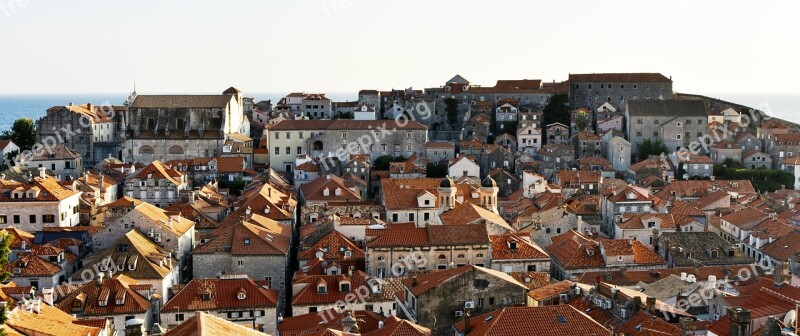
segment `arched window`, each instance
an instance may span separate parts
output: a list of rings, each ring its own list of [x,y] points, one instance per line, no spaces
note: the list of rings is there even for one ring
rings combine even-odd
[[[182,147],[176,145],[171,147],[170,147],[168,151],[169,154],[184,154],[184,151]]]
[[[148,146],[141,146],[139,150],[139,154],[154,154],[154,151],[152,147]]]

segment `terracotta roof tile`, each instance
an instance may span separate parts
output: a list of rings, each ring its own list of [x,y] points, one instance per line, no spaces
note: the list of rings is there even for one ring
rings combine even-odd
[[[518,307],[504,308],[500,310],[480,315],[470,318],[470,336],[488,335],[495,336],[513,336],[530,334],[531,330],[536,330],[536,334],[545,336],[580,335],[607,335],[611,332],[582,312],[569,305],[557,305],[555,306],[533,307]],[[459,332],[463,332],[465,322],[461,321],[453,325]]]
[[[542,259],[549,259],[549,255],[542,250],[539,246],[516,233],[508,233],[504,235],[494,235],[489,237],[492,243],[492,260],[519,260]]]
[[[276,289],[267,289],[257,284],[252,280],[246,277],[233,277],[218,279],[193,279],[180,291],[162,306],[162,312],[191,311],[220,311],[238,309],[276,307],[279,293]],[[240,300],[238,296],[240,292],[245,293],[245,298]],[[210,292],[210,297],[204,295]]]

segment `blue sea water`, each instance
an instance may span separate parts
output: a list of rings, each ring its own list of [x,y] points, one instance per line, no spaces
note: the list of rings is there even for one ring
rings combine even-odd
[[[71,102],[75,104],[91,103],[97,105],[107,103],[115,105],[121,105],[129,94],[123,93],[117,94],[58,94],[36,95],[8,95],[0,94],[0,131],[9,129],[15,120],[22,117],[26,117],[35,120],[45,115],[47,109],[51,107],[67,105]],[[795,122],[800,124],[800,94],[710,94],[708,96],[752,107],[763,110],[771,116]],[[271,99],[274,103],[287,94],[282,92],[272,92],[270,93],[244,93],[249,97],[253,97],[258,101]],[[357,100],[357,93],[328,93],[328,97],[335,101],[350,101]]]

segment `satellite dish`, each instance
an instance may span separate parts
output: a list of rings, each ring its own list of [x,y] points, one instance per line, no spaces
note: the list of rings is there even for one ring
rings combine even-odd
[[[789,327],[790,326],[794,326],[796,322],[797,314],[795,310],[793,309],[787,313],[783,321],[784,325],[785,326]]]

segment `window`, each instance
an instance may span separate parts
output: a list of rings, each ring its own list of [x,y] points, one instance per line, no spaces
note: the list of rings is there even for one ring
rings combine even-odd
[[[19,224],[20,222],[20,216],[18,215],[13,215],[13,221],[15,224]]]
[[[676,140],[681,140],[682,138],[682,134],[676,134]]]
[[[280,155],[280,147],[275,147],[275,155]]]
[[[347,132],[342,132],[342,139],[347,139]]]
[[[408,218],[410,222],[414,222],[415,220],[415,213],[409,213],[408,216]]]
[[[31,214],[30,216],[29,214],[29,223],[34,224],[32,223],[36,223],[36,216],[35,214]]]
[[[239,292],[237,295],[237,299],[239,300],[243,300],[246,299],[246,293],[244,292]]]
[[[676,125],[676,127],[682,127],[682,123],[681,122],[677,122]]]
[[[5,215],[0,215],[0,224],[7,224],[7,216]]]
[[[394,222],[398,222],[399,220],[399,215],[397,213],[393,213],[395,214],[392,214],[392,221]]]
[[[183,313],[179,313],[175,315],[175,320],[179,322],[182,321],[184,321],[185,317]],[[75,300],[78,302],[81,302],[79,301]]]
[[[286,155],[290,155],[291,153],[290,147],[288,145],[286,148]]]

